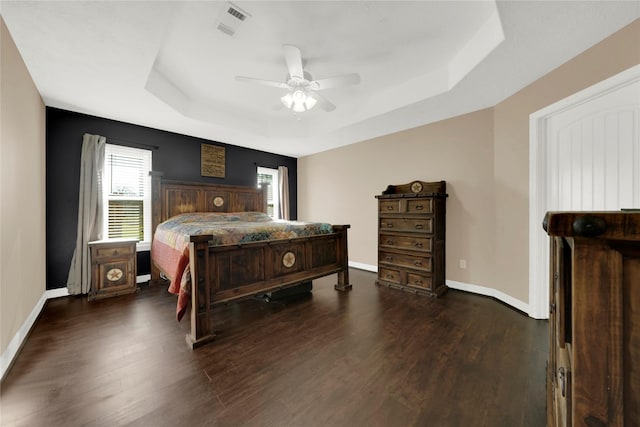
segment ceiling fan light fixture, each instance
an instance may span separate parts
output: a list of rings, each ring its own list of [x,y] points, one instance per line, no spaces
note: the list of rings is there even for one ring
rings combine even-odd
[[[306,106],[305,108],[304,103],[294,103],[292,108],[291,109],[295,112],[299,113],[307,111],[306,110]]]
[[[288,93],[282,97],[281,96],[281,100],[284,106],[289,109],[292,109],[293,105],[293,97],[291,93]]]
[[[292,96],[294,104],[295,103],[302,104],[306,101],[307,96],[304,91],[300,89],[296,89],[293,93]]]
[[[317,100],[313,97],[308,95],[303,89],[297,89],[292,92],[288,93],[282,97],[281,96],[281,101],[285,107],[295,112],[299,113],[304,112],[310,110],[317,104]]]
[[[307,96],[305,101],[304,103],[307,110],[311,110],[317,103],[317,101],[314,97],[310,96]]]

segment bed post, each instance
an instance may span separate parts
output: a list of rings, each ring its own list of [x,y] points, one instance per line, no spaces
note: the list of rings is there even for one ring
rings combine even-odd
[[[151,236],[154,236],[157,225],[162,221],[161,217],[162,209],[162,196],[161,189],[163,172],[151,171],[149,173],[151,180],[152,225]],[[158,284],[162,282],[160,278],[160,271],[156,265],[151,261],[151,279],[150,284]],[[151,254],[151,260],[153,260],[153,256]]]
[[[211,305],[211,289],[210,276],[208,273],[210,269],[208,252],[209,246],[209,241],[214,237],[211,235],[199,235],[195,236],[191,236],[190,248],[191,288],[191,331],[186,337],[187,344],[193,349],[211,341],[215,338],[211,316],[212,312]]]
[[[337,273],[338,283],[334,287],[336,290],[345,291],[352,289],[352,285],[349,281],[348,258],[347,231],[350,225],[334,225],[333,227],[334,231],[338,231],[340,236],[339,236],[337,244],[337,257],[343,269]]]

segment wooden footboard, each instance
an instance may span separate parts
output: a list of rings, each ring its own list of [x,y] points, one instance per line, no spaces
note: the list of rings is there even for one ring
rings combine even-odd
[[[215,335],[211,316],[213,307],[217,304],[269,291],[281,289],[331,274],[337,273],[336,289],[345,291],[351,288],[348,271],[347,232],[349,225],[334,225],[332,234],[320,235],[284,240],[254,242],[236,245],[208,246],[212,236],[192,236],[190,246],[190,265],[192,281],[191,294],[191,331],[186,340],[193,349],[213,339]]]

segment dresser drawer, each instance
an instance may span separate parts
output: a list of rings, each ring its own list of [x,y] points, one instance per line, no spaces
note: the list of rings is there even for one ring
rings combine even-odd
[[[379,273],[378,275],[380,279],[389,282],[399,284],[401,281],[401,275],[399,271],[397,270],[390,269],[386,268],[379,268]]]
[[[415,232],[432,233],[433,231],[433,218],[380,218],[380,222],[379,226],[380,230],[409,231]]]
[[[431,256],[427,255],[423,256],[414,256],[406,254],[379,251],[379,261],[382,263],[392,264],[398,266],[422,270],[431,272],[432,268]]]
[[[433,199],[429,198],[423,199],[411,199],[407,200],[407,209],[406,207],[408,213],[429,213],[427,214],[433,213]]]
[[[429,276],[416,274],[412,273],[407,273],[407,285],[426,289],[431,290],[432,288],[432,278]]]
[[[399,199],[394,199],[396,200],[380,200],[379,203],[379,212],[382,213],[399,213],[401,208],[401,203]]]
[[[414,236],[404,236],[388,234],[381,234],[379,237],[379,242],[380,246],[385,246],[400,249],[404,249],[417,250],[431,252],[432,250],[432,238],[429,236],[418,235]]]

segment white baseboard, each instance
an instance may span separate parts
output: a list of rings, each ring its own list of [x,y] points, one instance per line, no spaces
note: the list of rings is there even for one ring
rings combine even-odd
[[[446,280],[446,284],[449,288],[491,297],[495,298],[529,315],[529,305],[526,303],[495,289],[451,280]],[[349,261],[349,266],[354,268],[368,271],[376,273],[378,272],[378,266]]]
[[[510,296],[500,291],[495,289],[472,284],[468,284],[451,280],[446,280],[446,285],[450,288],[464,291],[495,298],[527,314],[529,313],[529,305],[526,303]]]
[[[352,267],[358,269],[373,272],[377,272],[378,271],[377,266],[366,264],[350,261],[348,263],[349,267]]]
[[[0,380],[4,379],[4,377],[10,366],[24,342],[30,331],[44,307],[46,300],[70,295],[66,287],[58,289],[48,290],[44,292],[23,324],[14,336],[5,350],[0,357]]]

